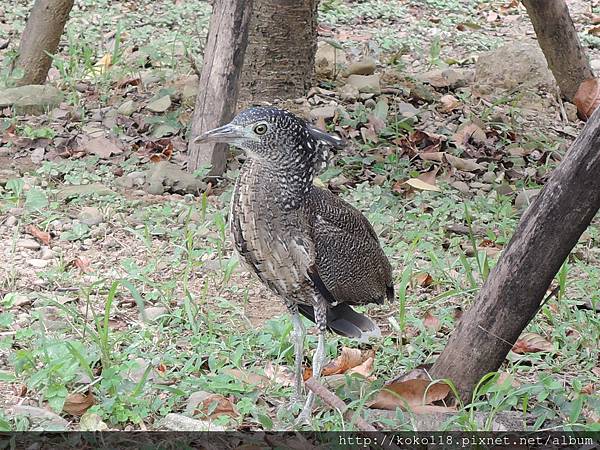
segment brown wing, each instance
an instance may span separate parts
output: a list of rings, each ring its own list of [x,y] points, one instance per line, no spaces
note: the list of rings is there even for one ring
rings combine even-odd
[[[380,245],[376,233],[362,213],[330,192],[314,187],[310,194],[308,211],[311,211],[311,235],[315,251],[315,264],[309,267],[308,275],[324,297],[331,302],[340,302],[352,304],[382,303],[386,298],[390,300],[394,297],[391,266]]]

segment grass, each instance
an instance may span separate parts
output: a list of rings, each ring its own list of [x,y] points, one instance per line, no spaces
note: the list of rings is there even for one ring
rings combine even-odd
[[[91,157],[50,160],[0,186],[0,216],[16,218],[14,227],[0,226],[2,256],[8,264],[0,266],[0,389],[11,399],[50,408],[73,421],[75,428],[84,420],[62,412],[69,394],[90,392],[96,402],[85,415],[93,427],[161,429],[161,421],[168,413],[184,413],[191,393],[205,391],[231,398],[239,414],[235,417],[221,416],[213,422],[231,428],[287,429],[295,418],[284,406],[293,390],[276,380],[259,387],[239,377],[239,372],[264,376],[271,366],[293,366],[292,325],[274,298],[244,271],[233,252],[226,232],[231,183],[222,183],[211,196],[167,195],[158,197],[117,187],[118,176],[148,168],[143,156],[133,150],[130,157],[107,160]],[[378,144],[355,139],[349,152],[338,155],[335,166],[320,177],[325,182],[344,176],[340,195],[365,213],[376,230],[393,265],[397,297],[394,304],[371,311],[386,330],[386,336],[376,344],[375,382],[349,377],[337,393],[354,409],[367,414],[366,403],[387,379],[436,360],[463,310],[468,308],[498,258],[488,247],[505,248],[521,216],[514,204],[514,194],[504,195],[495,181],[490,191],[463,196],[446,181],[437,180],[442,192],[396,192],[397,184],[431,167],[400,153],[394,143],[428,120],[396,118],[393,104]],[[87,131],[98,108],[113,108],[134,93],[144,101],[167,92],[178,96],[174,81],[193,72],[185,54],[199,55],[210,12],[207,4],[190,2],[139,2],[139,10],[129,11],[126,3],[86,0],[75,7],[59,54],[52,60],[68,102],[83,118],[70,130],[46,117],[23,121],[17,118],[2,119],[2,131],[13,126],[18,137],[49,140]],[[509,410],[521,418],[528,429],[538,430],[559,422],[567,429],[599,429],[588,418],[600,411],[593,389],[600,381],[597,343],[600,339],[600,325],[596,313],[579,307],[585,302],[599,303],[599,227],[595,221],[555,278],[559,293],[544,306],[526,331],[539,334],[554,345],[553,351],[510,355],[499,373],[483,378],[470,405],[464,405],[439,428],[490,429],[494,418]],[[469,1],[405,2],[400,9],[388,2],[375,1],[353,4],[333,0],[321,2],[321,18],[328,23],[371,31],[386,55],[400,50],[414,52],[426,67],[443,67],[448,59],[499,43],[483,29],[464,34],[450,33],[460,22],[483,22]],[[566,143],[522,121],[511,97],[492,105],[476,105],[466,92],[460,99],[474,108],[472,114],[500,136],[499,147],[515,144],[511,134],[521,134],[520,146],[561,154]],[[46,267],[34,268],[27,262],[37,254],[17,246],[29,224],[53,234],[50,246],[57,256]],[[147,126],[169,125],[185,136],[191,105],[181,102],[165,115],[148,115]],[[316,410],[311,427],[320,430],[352,429],[338,413],[323,407]],[[41,425],[28,417],[13,417],[0,409],[0,430],[31,430]],[[114,193],[77,195],[65,200],[59,194],[65,186],[102,183]],[[83,206],[97,207],[104,217],[103,224],[88,226],[76,219]],[[341,125],[355,127],[368,121],[371,110],[361,105],[342,119]],[[16,2],[10,17],[16,33],[23,28],[28,2]],[[412,429],[411,415],[397,412],[395,418],[380,421],[392,429]],[[115,92],[115,83],[131,76],[145,80],[137,91]],[[334,358],[342,345],[356,346],[344,338],[328,336],[326,355]],[[515,191],[539,187],[536,173],[513,183]],[[111,129],[121,139],[135,138],[141,133],[120,123]],[[508,108],[509,124],[494,120],[495,107]],[[112,55],[111,71],[99,71],[96,64],[106,54]],[[551,169],[555,163],[549,157],[538,164],[527,162],[535,171]],[[447,13],[441,22],[432,24],[429,13],[441,7]],[[420,6],[423,18],[407,18],[407,8]],[[440,321],[436,331],[424,323],[427,312]],[[466,236],[449,231],[455,224],[468,227]],[[92,86],[95,100],[82,93],[81,83]],[[423,273],[432,279],[426,286],[417,281]],[[306,338],[311,351],[316,347],[316,337]],[[383,182],[374,182],[367,173],[383,176]],[[232,182],[238,171],[234,168],[225,176]],[[479,422],[475,412],[484,413],[485,423]],[[428,33],[435,25],[443,33]],[[346,48],[356,45],[349,37]]]

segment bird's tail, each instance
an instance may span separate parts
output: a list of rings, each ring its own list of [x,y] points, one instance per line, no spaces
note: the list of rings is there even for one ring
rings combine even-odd
[[[353,310],[349,304],[341,303],[334,307],[328,308],[327,317],[327,328],[340,335],[351,338],[355,338],[362,342],[366,342],[371,337],[381,337],[381,332],[378,326],[368,317]],[[299,312],[310,320],[315,322],[313,306],[300,304],[298,306]]]

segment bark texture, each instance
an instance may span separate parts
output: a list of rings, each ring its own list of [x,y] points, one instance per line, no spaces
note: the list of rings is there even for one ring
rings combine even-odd
[[[469,402],[475,386],[485,374],[498,370],[515,341],[536,313],[553,278],[599,209],[600,201],[600,110],[596,110],[544,188],[524,214],[515,233],[470,309],[464,315],[449,340],[448,344],[432,368],[433,379],[446,378],[453,380],[465,402]]]
[[[581,82],[594,77],[588,60],[581,45],[567,6],[564,0],[522,0],[525,6],[536,33],[539,44],[546,58],[548,65],[556,80],[562,95],[567,101],[572,101]]]
[[[75,0],[36,0],[29,17],[21,38],[18,57],[13,67],[23,69],[24,77],[14,81],[16,85],[21,86],[35,84],[44,84],[51,64],[51,59],[50,55],[56,53],[57,48],[67,20]]]
[[[218,0],[214,5],[210,23],[202,70],[199,82],[200,88],[196,101],[191,131],[191,138],[188,148],[189,154],[188,169],[191,173],[201,166],[212,165],[210,175],[221,175],[225,169],[227,144],[196,144],[192,140],[203,132],[228,122],[234,117],[239,88],[239,80],[248,40],[248,31],[253,4],[253,0]]]
[[[242,106],[277,99],[291,99],[305,95],[312,84],[317,38],[317,10],[318,0],[255,0],[254,9],[251,20],[248,47],[242,72],[240,100]]]

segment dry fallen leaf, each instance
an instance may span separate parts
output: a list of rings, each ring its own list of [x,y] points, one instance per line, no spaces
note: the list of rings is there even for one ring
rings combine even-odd
[[[82,273],[86,273],[90,272],[91,260],[88,258],[84,256],[79,256],[72,262],[73,266],[79,269]]]
[[[434,185],[428,183],[418,178],[412,178],[408,180],[404,183],[416,189],[420,190],[431,191],[440,192],[440,188]]]
[[[31,224],[26,227],[26,232],[30,234],[41,243],[44,245],[49,245],[51,238],[50,234],[47,232],[41,230],[36,226],[32,224]]]
[[[422,272],[415,275],[414,275],[413,279],[417,285],[423,287],[427,287],[431,285],[433,281],[433,280],[432,276],[428,273],[424,272]]]
[[[485,144],[486,138],[486,133],[479,126],[472,122],[468,122],[461,126],[452,137],[452,141],[459,147],[463,147],[470,143],[477,145]]]
[[[280,366],[274,365],[269,361],[264,369],[265,375],[268,379],[273,381],[283,386],[293,386],[295,382],[295,376],[293,371],[287,367]]]
[[[534,333],[524,333],[516,342],[513,347],[512,351],[519,354],[531,353],[540,352],[548,352],[554,350],[553,344],[543,337],[538,334]]]
[[[448,163],[453,167],[459,170],[466,172],[470,172],[478,170],[483,170],[484,168],[483,166],[472,159],[465,159],[461,158],[445,153],[444,156]]]
[[[76,393],[72,393],[68,395],[65,401],[63,408],[63,412],[75,416],[82,416],[89,408],[95,404],[95,399],[90,391],[87,395]]]
[[[197,403],[195,407],[194,414],[198,414],[205,418],[213,419],[219,416],[224,415],[235,417],[240,416],[231,400],[219,394],[202,391],[196,394],[195,400]]]
[[[522,385],[521,384],[518,380],[515,379],[513,375],[507,372],[501,372],[496,382],[496,385],[500,386],[504,385],[508,380],[513,388],[518,388]]]
[[[460,106],[460,101],[455,97],[452,95],[448,94],[443,96],[440,99],[441,106],[440,111],[443,112],[450,112],[456,109]]]
[[[439,319],[432,314],[432,313],[428,311],[425,315],[423,321],[425,327],[431,330],[437,331],[441,328],[441,324]]]
[[[108,159],[111,155],[116,154],[122,153],[122,149],[120,148],[110,140],[104,137],[98,137],[90,140],[82,144],[81,148],[88,153],[90,153],[105,159]]]
[[[346,347],[342,347],[341,353],[337,358],[326,365],[323,369],[321,375],[326,376],[337,374],[342,374],[364,363],[368,359],[374,357],[374,350],[368,350],[362,351],[359,349],[355,349]]]
[[[432,408],[422,408],[425,406],[434,406],[436,410],[440,408],[447,410],[445,407],[439,407],[430,404],[436,401],[443,400],[450,393],[450,388],[447,384],[439,382],[433,384],[429,378],[426,371],[422,369],[415,369],[385,384],[380,392],[378,392],[374,400],[367,405],[371,408],[390,410],[401,408],[405,410],[410,409],[417,413],[428,412]]]
[[[268,383],[269,379],[265,376],[250,372],[237,369],[225,369],[224,372],[236,379],[246,384],[260,386],[264,386]]]
[[[600,80],[596,78],[593,79],[585,80],[579,86],[574,98],[573,102],[577,107],[579,115],[583,120],[587,120],[597,108],[600,103]]]

